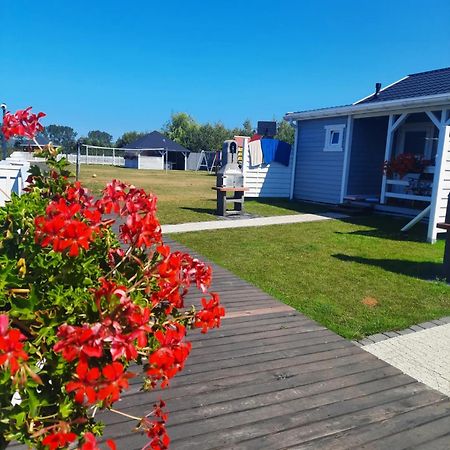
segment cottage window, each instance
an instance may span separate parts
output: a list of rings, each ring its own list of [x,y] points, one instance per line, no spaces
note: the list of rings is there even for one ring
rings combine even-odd
[[[331,125],[325,126],[325,138],[324,151],[343,151],[343,137],[345,125],[342,124],[338,125]]]

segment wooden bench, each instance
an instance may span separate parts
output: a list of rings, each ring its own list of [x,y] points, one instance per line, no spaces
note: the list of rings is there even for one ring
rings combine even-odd
[[[238,188],[226,187],[213,187],[211,188],[217,192],[217,210],[216,214],[220,216],[227,216],[227,203],[233,203],[233,210],[243,215],[244,209],[244,193],[250,189],[243,187]],[[234,197],[227,197],[227,193],[232,193]]]

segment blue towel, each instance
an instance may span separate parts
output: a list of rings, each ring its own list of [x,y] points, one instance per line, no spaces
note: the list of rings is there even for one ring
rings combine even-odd
[[[263,156],[264,163],[266,164],[270,164],[274,159],[276,151],[278,144],[279,141],[275,139],[274,139],[265,138],[261,139],[261,144]]]
[[[261,144],[263,155],[264,163],[269,164],[273,161],[278,162],[286,166],[289,166],[291,147],[291,145],[285,142],[275,139],[261,138]]]
[[[278,144],[277,149],[275,155],[274,161],[278,162],[286,166],[289,166],[291,150],[291,145],[283,141],[278,141]]]

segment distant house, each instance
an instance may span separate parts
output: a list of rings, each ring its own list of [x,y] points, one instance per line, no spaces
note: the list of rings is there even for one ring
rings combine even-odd
[[[154,131],[137,139],[124,147],[125,153],[125,167],[143,169],[151,169],[162,170],[167,169],[186,170],[187,166],[187,159],[190,151],[179,144],[168,138],[158,131]]]
[[[435,242],[438,231],[436,224],[444,221],[448,195],[450,190],[450,67],[421,73],[411,74],[382,89],[378,82],[372,94],[349,105],[315,110],[287,113],[284,117],[296,127],[294,161],[291,176],[290,197],[309,201],[336,204],[348,201],[371,202],[376,209],[417,215],[417,220],[429,216],[428,241]],[[384,173],[382,169],[384,161],[393,161],[389,173]],[[409,158],[407,169],[405,174],[398,168]]]

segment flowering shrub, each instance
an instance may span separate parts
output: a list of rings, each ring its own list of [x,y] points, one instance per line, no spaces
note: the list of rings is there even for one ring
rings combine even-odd
[[[431,160],[425,160],[422,155],[415,155],[411,153],[403,153],[389,161],[385,161],[383,165],[383,171],[387,176],[391,177],[395,174],[398,174],[400,178],[403,178],[406,174],[411,173],[423,173],[424,169],[431,164]]]
[[[202,332],[218,326],[224,313],[217,294],[209,292],[212,274],[209,266],[185,253],[172,251],[162,242],[161,228],[156,216],[156,196],[115,180],[107,185],[99,199],[94,199],[81,184],[70,180],[66,159],[57,160],[55,148],[47,146],[40,153],[47,159],[48,173],[33,167],[26,194],[20,197],[14,196],[0,211],[0,448],[5,448],[10,441],[16,440],[35,448],[54,449],[77,446],[85,450],[99,449],[96,438],[103,433],[103,424],[95,422],[95,411],[106,408],[115,413],[128,415],[113,407],[127,388],[138,366],[142,366],[144,390],[168,386],[171,379],[182,370],[192,347],[185,335],[189,328],[200,328]],[[137,428],[149,436],[145,449],[163,449],[169,446],[169,438],[165,430],[166,414],[163,400],[142,418],[137,418]],[[6,115],[2,130],[5,136],[19,135],[33,137],[42,127],[39,123],[42,113],[35,115],[29,109]],[[202,310],[185,309],[184,297],[193,284],[203,293]],[[107,440],[108,448],[115,449],[115,443]]]

